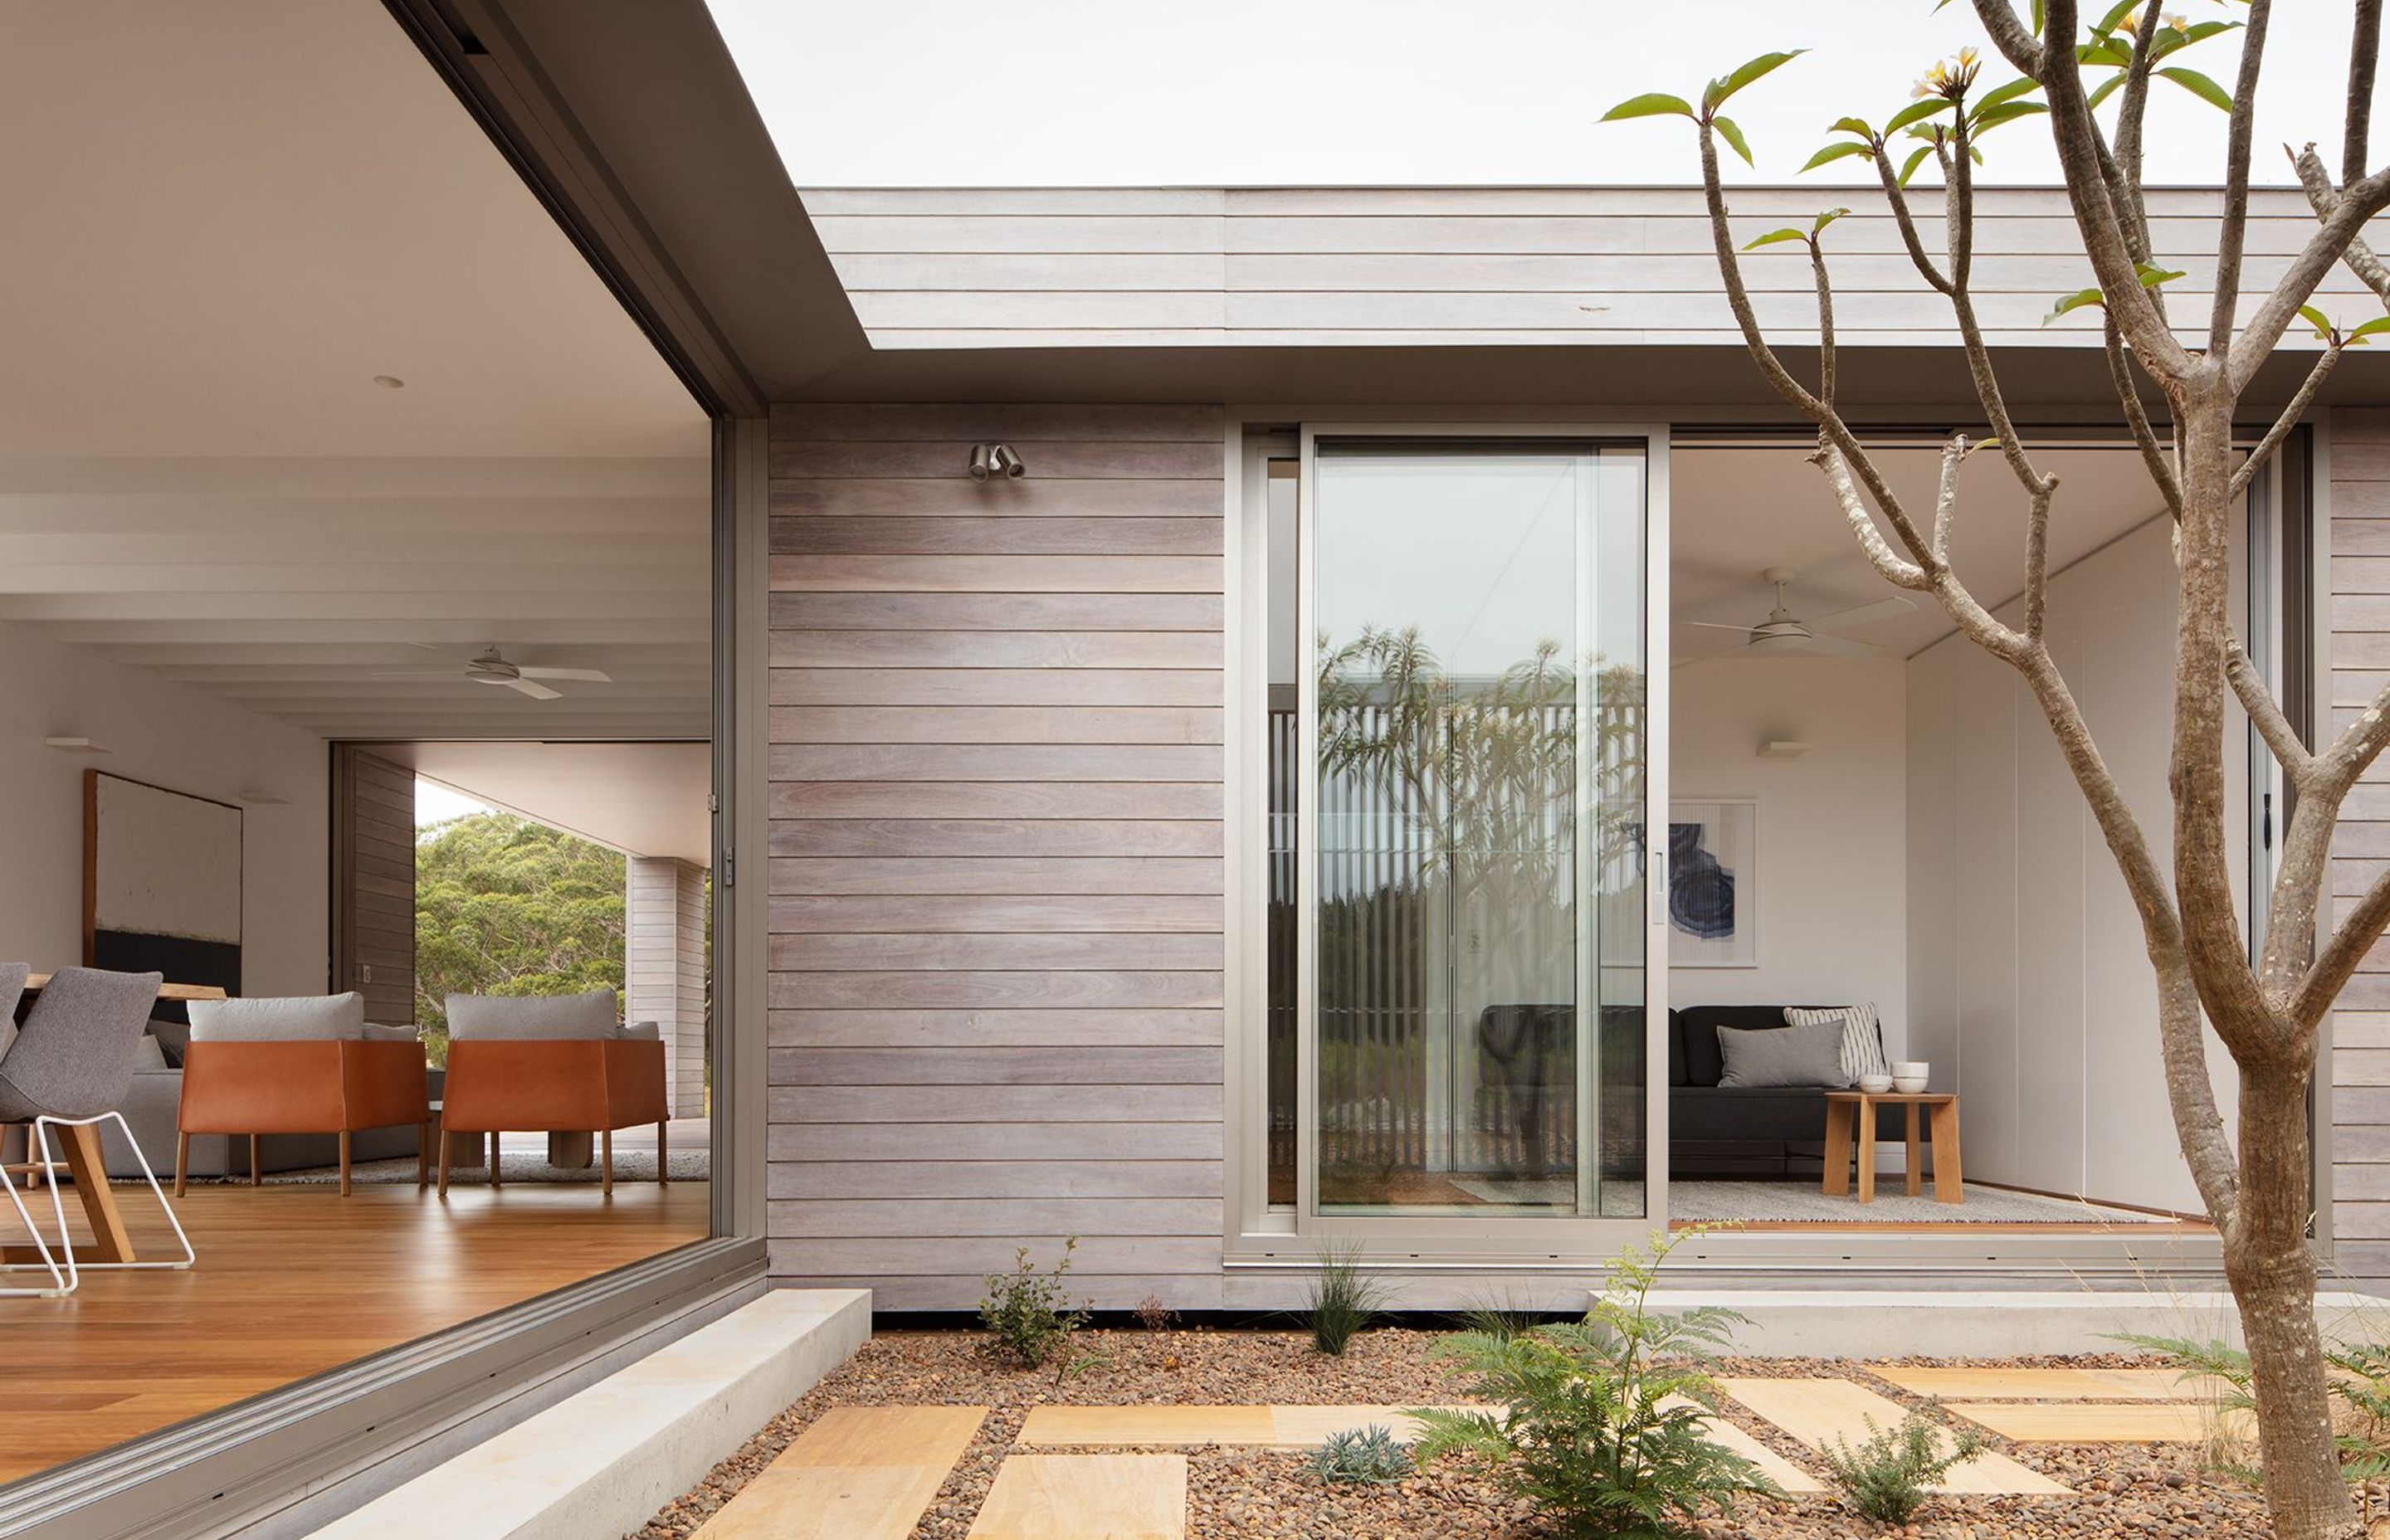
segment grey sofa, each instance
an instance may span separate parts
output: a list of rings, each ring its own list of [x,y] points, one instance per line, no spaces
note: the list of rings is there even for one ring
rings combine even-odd
[[[1700,1177],[1816,1177],[1823,1171],[1823,1087],[1721,1087],[1724,1063],[1716,1032],[1721,1026],[1742,1031],[1783,1029],[1783,1006],[1690,1006],[1669,1010],[1669,1158],[1673,1174]],[[1879,1143],[1900,1143],[1905,1132],[1897,1116],[1879,1123]]]

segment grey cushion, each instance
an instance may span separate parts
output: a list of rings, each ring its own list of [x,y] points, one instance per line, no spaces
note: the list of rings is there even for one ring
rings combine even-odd
[[[451,1040],[547,1040],[610,1037],[616,1032],[616,995],[612,989],[601,988],[578,995],[556,996],[481,996],[451,995],[445,1002]]]
[[[363,1035],[366,1041],[381,1042],[420,1042],[420,1029],[413,1025],[390,1025],[368,1023],[363,1028]]]
[[[353,992],[330,996],[254,997],[190,1001],[191,1041],[277,1042],[361,1038],[364,1034],[364,1002],[361,995]]]
[[[169,1068],[181,1068],[191,1034],[188,1024],[153,1017],[148,1026],[148,1035],[161,1043]]]
[[[615,1034],[623,1039],[646,1041],[661,1041],[660,1023],[651,1020],[624,1024]]]
[[[135,1073],[147,1072],[158,1072],[170,1070],[162,1046],[155,1036],[145,1033],[137,1042],[134,1066]]]
[[[1724,1027],[1716,1029],[1724,1065],[1719,1083],[1720,1088],[1788,1087],[1838,1087],[1849,1084],[1841,1072],[1843,1020],[1839,1017],[1812,1024],[1748,1031]]]

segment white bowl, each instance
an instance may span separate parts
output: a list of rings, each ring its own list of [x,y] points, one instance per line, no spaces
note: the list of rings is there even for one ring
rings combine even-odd
[[[1911,1076],[1895,1076],[1892,1083],[1894,1090],[1900,1094],[1907,1095],[1921,1094],[1926,1090],[1928,1083],[1926,1075]]]
[[[1894,1078],[1919,1078],[1926,1076],[1930,1070],[1930,1061],[1895,1061],[1889,1067]]]
[[[1893,1077],[1886,1075],[1867,1075],[1859,1077],[1857,1089],[1870,1094],[1882,1094],[1891,1090],[1895,1084]]]

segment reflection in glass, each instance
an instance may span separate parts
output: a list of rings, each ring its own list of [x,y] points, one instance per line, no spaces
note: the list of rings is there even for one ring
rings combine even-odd
[[[1643,460],[1639,445],[1328,443],[1317,455],[1312,613],[1317,643],[1315,1037],[1317,1200],[1321,1212],[1499,1212],[1634,1215],[1643,1212],[1642,705]]]

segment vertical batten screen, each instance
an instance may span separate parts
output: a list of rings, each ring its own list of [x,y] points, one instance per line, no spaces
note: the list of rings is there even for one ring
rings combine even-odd
[[[1644,1063],[1642,879],[1645,456],[1640,443],[1321,440],[1316,451],[1307,613],[1312,859],[1310,1002],[1314,1200],[1320,1213],[1506,1213],[1627,1217],[1642,1213]]]

